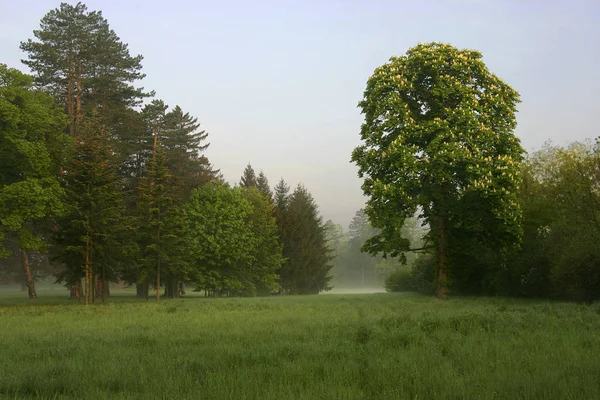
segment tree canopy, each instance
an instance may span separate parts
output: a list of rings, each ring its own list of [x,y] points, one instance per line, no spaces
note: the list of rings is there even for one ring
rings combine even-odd
[[[373,226],[381,231],[366,243],[365,247],[369,252],[395,256],[410,250],[410,243],[399,235],[405,220],[420,209],[424,220],[431,228],[430,243],[437,248],[438,270],[438,296],[447,297],[447,264],[449,237],[467,238],[476,235],[489,246],[511,246],[519,243],[521,236],[521,213],[517,200],[517,190],[519,186],[519,164],[522,159],[523,150],[514,134],[516,105],[519,101],[518,93],[487,69],[478,50],[461,50],[444,43],[429,43],[410,48],[404,56],[390,58],[389,63],[377,68],[368,81],[363,100],[358,104],[366,118],[361,129],[361,139],[365,142],[353,151],[351,160],[359,166],[359,176],[365,180],[361,188],[369,198],[366,211]]]

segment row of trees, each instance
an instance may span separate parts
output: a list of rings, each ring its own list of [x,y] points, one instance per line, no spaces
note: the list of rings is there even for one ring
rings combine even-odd
[[[478,51],[457,49],[444,43],[421,44],[377,69],[368,82],[360,107],[366,118],[361,130],[362,144],[351,153],[369,201],[356,215],[348,233],[331,222],[324,224],[311,194],[301,185],[292,191],[282,178],[272,192],[266,177],[248,165],[238,186],[229,187],[203,154],[207,137],[195,118],[177,106],[172,109],[139,86],[142,56],[132,56],[99,12],[88,12],[83,4],[64,4],[44,17],[34,39],[21,43],[32,77],[2,65],[0,75],[0,255],[19,259],[31,299],[36,297],[32,259],[70,288],[72,297],[91,302],[108,294],[108,282],[120,280],[137,286],[139,296],[147,298],[151,286],[173,298],[181,293],[184,283],[212,295],[247,295],[273,293],[317,293],[330,288],[330,268],[341,286],[365,286],[380,282],[383,275],[409,260],[414,264],[412,275],[402,271],[396,287],[434,288],[439,298],[446,298],[449,292],[541,296],[594,300],[600,292],[600,257],[596,245],[600,236],[600,144],[587,143],[563,148],[548,146],[527,158],[514,132],[519,94],[486,68]],[[49,254],[51,265],[39,254]]]
[[[5,257],[19,253],[30,298],[36,298],[34,277],[29,260],[31,254],[49,254],[57,280],[69,287],[72,297],[90,303],[109,294],[108,283],[115,280],[137,285],[139,296],[148,298],[149,289],[154,286],[158,300],[163,286],[168,297],[178,297],[185,283],[213,295],[248,295],[272,293],[314,293],[328,289],[329,253],[325,244],[323,224],[311,195],[300,185],[292,194],[282,179],[273,199],[266,176],[261,172],[257,178],[249,165],[238,187],[230,187],[202,153],[208,148],[207,135],[194,117],[177,106],[171,107],[136,85],[143,77],[140,56],[133,56],[98,11],[89,12],[83,4],[62,4],[43,18],[32,39],[20,44],[33,77],[0,65],[0,250]]]
[[[523,211],[523,240],[520,250],[512,254],[507,265],[506,278],[499,281],[499,285],[505,285],[504,292],[513,295],[566,298],[581,301],[592,301],[600,299],[600,213],[600,137],[595,142],[573,143],[565,147],[548,144],[530,156],[523,165],[523,181],[519,196]]]
[[[486,68],[478,51],[460,50],[442,42],[417,45],[401,57],[392,57],[388,63],[378,68],[368,81],[363,100],[358,104],[366,118],[361,130],[362,144],[353,151],[352,159],[358,166],[364,192],[369,198],[365,211],[376,231],[363,245],[363,251],[394,258],[416,251],[423,253],[416,263],[412,275],[402,271],[395,274],[389,288],[433,288],[440,298],[446,298],[450,289],[458,293],[546,296],[590,301],[600,298],[600,256],[598,252],[600,211],[600,144],[578,144],[565,148],[548,146],[527,158],[518,140],[513,134],[518,93]],[[420,245],[402,233],[407,221],[416,214],[429,229]]]

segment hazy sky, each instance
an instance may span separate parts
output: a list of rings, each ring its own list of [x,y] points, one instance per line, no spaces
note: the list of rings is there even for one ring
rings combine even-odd
[[[600,1],[488,0],[404,1],[396,0],[214,1],[95,0],[84,2],[90,10],[102,10],[104,16],[132,53],[144,55],[144,88],[156,90],[157,96],[171,106],[178,105],[198,118],[208,132],[211,145],[206,155],[231,183],[238,182],[245,165],[250,161],[256,170],[264,170],[273,186],[282,176],[293,186],[302,181],[315,197],[325,220],[330,218],[346,227],[355,211],[365,205],[355,167],[349,160],[352,149],[359,144],[359,131],[362,118],[357,107],[368,78],[376,67],[420,42],[440,41],[481,51],[489,68],[521,93],[517,134],[528,151],[538,148],[549,138],[557,144],[600,136],[594,120],[600,113],[598,97],[600,93]],[[0,62],[27,71],[20,61],[19,42],[33,37],[32,33],[45,13],[59,5],[58,1],[36,0],[0,0]]]

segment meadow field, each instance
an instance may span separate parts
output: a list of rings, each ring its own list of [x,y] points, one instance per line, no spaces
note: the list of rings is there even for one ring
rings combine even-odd
[[[88,306],[66,301],[64,294],[41,294],[39,301],[27,301],[21,293],[0,294],[0,398],[89,399],[509,399],[600,399],[600,304],[587,305],[494,298],[454,298],[445,302],[419,295],[390,293],[212,299],[195,297],[155,302],[137,300],[124,295],[111,297],[106,303]]]

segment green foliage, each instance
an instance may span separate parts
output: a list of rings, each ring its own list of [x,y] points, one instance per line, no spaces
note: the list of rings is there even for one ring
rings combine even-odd
[[[151,278],[158,290],[160,290],[161,273],[163,279],[167,277],[182,280],[188,279],[188,265],[185,253],[187,249],[185,235],[185,223],[183,211],[178,202],[177,192],[173,184],[173,177],[167,165],[166,151],[158,141],[148,169],[138,188],[137,211],[137,242],[140,248],[140,256],[137,263],[141,273],[138,277],[138,282]]]
[[[251,212],[246,218],[246,223],[251,233],[252,241],[251,249],[246,249],[252,252],[252,262],[250,269],[253,275],[252,280],[256,289],[257,294],[264,295],[279,291],[279,271],[285,261],[282,252],[282,246],[279,240],[277,224],[274,215],[274,207],[269,196],[268,198],[259,188],[251,187],[242,191],[243,195],[250,204],[252,208]]]
[[[100,11],[88,11],[86,6],[81,3],[74,4],[61,3],[59,7],[47,13],[40,22],[40,29],[34,31],[35,40],[29,39],[21,44],[21,48],[28,56],[23,62],[33,72],[37,85],[54,97],[57,102],[64,106],[69,118],[69,123],[73,129],[83,113],[96,110],[101,121],[108,130],[117,122],[120,113],[129,108],[139,105],[141,99],[148,96],[142,89],[134,87],[132,83],[143,78],[141,62],[143,58],[141,55],[131,56],[127,47],[110,27]]]
[[[277,289],[277,272],[282,263],[281,248],[277,240],[277,231],[271,207],[266,198],[254,188],[244,189],[238,187],[232,188],[226,184],[212,183],[194,191],[186,209],[187,231],[191,261],[194,272],[193,282],[197,290],[205,290],[214,295],[249,295],[264,294]]]
[[[93,116],[81,121],[67,162],[64,167],[62,182],[66,195],[66,204],[69,213],[57,221],[57,229],[54,233],[54,260],[66,267],[57,279],[70,285],[83,277],[89,266],[91,274],[99,274],[102,280],[116,279],[118,271],[132,247],[127,240],[127,232],[131,227],[128,220],[124,218],[125,206],[121,188],[121,180],[117,174],[117,167],[115,163],[115,154],[111,138],[106,135],[98,119]]]
[[[9,238],[16,238],[21,248],[28,250],[35,249],[40,250],[46,246],[42,236],[48,232],[50,217],[63,214],[66,210],[62,203],[64,194],[55,175],[57,168],[56,160],[60,159],[60,147],[67,143],[61,132],[65,125],[64,115],[54,106],[51,98],[45,94],[33,90],[31,78],[0,63],[0,256],[8,254],[4,241]]]
[[[199,130],[200,126],[197,120],[188,113],[184,113],[180,106],[176,106],[164,116],[164,122],[162,127],[158,127],[161,143],[164,147],[168,167],[173,175],[174,181],[184,201],[188,200],[192,190],[214,180],[215,172],[206,157],[201,154],[208,148],[209,144],[204,144],[208,136],[207,131]]]
[[[415,283],[413,275],[408,269],[402,269],[391,272],[385,279],[384,286],[387,292],[396,292],[415,291]]]
[[[276,188],[275,201],[277,210],[284,256],[287,260],[280,273],[281,279],[281,285],[284,292],[292,294],[311,294],[329,290],[329,286],[332,254],[327,242],[325,228],[312,195],[303,186],[298,185],[291,195],[287,195],[289,188],[282,179]]]
[[[410,250],[411,244],[399,234],[406,219],[419,212],[432,230],[429,241],[438,246],[441,272],[445,276],[444,266],[446,237],[454,238],[448,245],[455,250],[448,256],[461,258],[463,245],[487,247],[494,253],[518,243],[521,237],[521,212],[517,202],[517,191],[519,183],[519,166],[523,151],[518,140],[512,133],[516,125],[515,113],[519,94],[487,69],[479,52],[471,50],[459,50],[447,44],[431,43],[412,47],[404,56],[391,58],[390,62],[378,68],[368,81],[363,100],[359,104],[366,119],[361,129],[361,139],[365,142],[353,151],[351,160],[359,166],[359,176],[364,179],[363,191],[369,198],[365,211],[374,227],[381,230],[364,245],[370,253],[396,256]],[[451,262],[450,270],[458,264]],[[457,273],[455,279],[464,278]]]
[[[272,199],[273,195],[267,178],[263,171],[260,171],[256,181],[256,185],[259,191],[268,198]]]
[[[414,287],[416,290],[422,293],[431,295],[435,293],[436,287],[436,277],[437,267],[435,258],[431,255],[425,254],[415,258],[411,269],[411,273],[413,277]]]
[[[140,284],[148,279],[155,282],[160,263],[167,297],[178,297],[180,283],[188,279],[188,265],[185,255],[187,248],[184,235],[184,222],[183,211],[189,199],[191,191],[215,179],[216,173],[202,153],[209,145],[204,143],[208,134],[199,128],[197,120],[177,106],[170,111],[162,100],[152,100],[140,113],[133,115],[130,121],[136,123],[129,127],[133,132],[126,146],[121,147],[128,153],[123,158],[120,172],[129,195],[129,215],[137,220],[137,240],[146,254],[131,264],[131,268],[124,272],[123,277],[128,282]]]
[[[600,194],[598,190],[600,179],[600,144],[573,143],[565,148],[548,145],[528,158],[523,168],[523,185],[520,195],[523,206],[525,235],[522,250],[511,255],[507,279],[507,293],[515,295],[557,297],[583,301],[592,301],[600,299],[600,252],[597,245],[600,241]]]
[[[262,169],[257,177],[256,174],[252,166],[249,163],[245,168],[242,176],[238,186],[246,188],[255,187],[265,196],[270,199],[272,199],[273,195],[267,178]]]
[[[240,181],[239,185],[242,187],[256,187],[257,185],[257,180],[256,175],[254,170],[250,164],[248,164],[245,169],[241,178]]]

